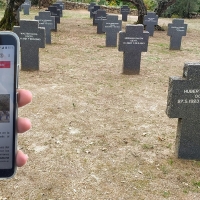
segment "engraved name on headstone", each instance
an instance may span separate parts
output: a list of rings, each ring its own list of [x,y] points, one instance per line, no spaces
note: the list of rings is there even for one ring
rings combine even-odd
[[[50,11],[40,11],[39,14],[39,16],[35,16],[35,20],[38,20],[39,22],[39,27],[44,27],[46,32],[46,44],[51,44],[51,30],[55,28],[55,18],[53,15],[52,17]]]
[[[104,20],[103,23],[102,27],[102,31],[106,33],[106,47],[113,47],[117,46],[117,35],[120,30],[121,32],[122,24],[122,20],[118,20],[118,16],[116,15],[107,15],[107,20]]]
[[[125,5],[121,7],[120,10],[120,14],[122,14],[122,21],[127,21],[127,17],[130,12],[130,8],[126,5]]]
[[[63,6],[60,4],[56,2],[57,3],[53,3],[52,6],[56,6],[59,11],[60,9],[60,17],[63,17]]]
[[[105,10],[100,9],[98,10],[97,11],[97,12],[95,16],[95,22],[97,25],[97,34],[103,34],[104,32],[103,33],[102,28],[103,20],[104,22],[107,18],[107,15]]]
[[[168,31],[167,35],[170,36],[170,45],[169,49],[172,50],[180,50],[181,46],[181,44],[182,36],[186,36],[187,28],[187,24],[184,24],[184,20],[182,19],[175,19],[171,22],[173,23],[168,24]]]
[[[137,24],[139,25],[128,25],[126,26],[126,30],[125,32],[121,31],[119,33],[119,45],[118,49],[119,51],[123,51],[123,73],[126,74],[139,74],[140,70],[141,56],[141,52],[147,52],[149,35],[149,32],[145,31],[143,31],[144,27],[142,24]]]
[[[97,26],[97,23],[95,23],[95,16],[97,12],[98,9],[99,11],[100,7],[101,6],[95,5],[94,6],[92,10],[93,20],[93,26]]]
[[[13,28],[13,32],[15,32],[18,36],[20,40],[21,52],[21,69],[24,70],[39,70],[39,48],[45,48],[45,28],[41,27],[39,27],[39,22],[36,20],[20,20],[19,26],[14,26]]]
[[[49,6],[47,10],[45,11],[50,11],[51,12],[51,16],[54,16],[55,18],[55,29],[53,29],[51,30],[56,32],[57,30],[57,24],[61,23],[60,22],[60,10],[55,6]]]
[[[178,158],[187,159],[193,159],[200,160],[200,63],[185,63],[183,71],[183,77],[179,77],[173,76],[169,78],[169,84],[167,104],[166,114],[167,114],[169,118],[178,118],[178,123],[176,141],[176,154]]]
[[[146,26],[145,29],[145,30],[149,32],[150,36],[153,36],[155,28],[155,25],[159,24],[158,23],[158,15],[155,14],[157,13],[152,12],[148,12],[147,15],[144,16],[143,24]]]

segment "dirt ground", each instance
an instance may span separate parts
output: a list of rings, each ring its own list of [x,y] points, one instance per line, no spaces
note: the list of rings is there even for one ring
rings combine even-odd
[[[155,32],[153,37],[149,38],[148,52],[142,54],[141,68],[140,75],[122,75],[122,63],[123,53],[116,48],[105,47],[105,35],[96,34],[96,28],[92,24],[88,11],[81,11],[65,10],[57,31],[52,33],[52,44],[40,50],[40,70],[35,72],[20,71],[19,87],[29,89],[33,94],[33,100],[31,104],[19,109],[19,116],[31,118],[32,124],[32,129],[18,138],[19,148],[29,155],[29,162],[22,168],[18,168],[16,176],[12,179],[0,181],[0,200],[134,200],[153,199],[160,200],[164,199],[177,200],[200,199],[200,162],[177,159],[174,152],[177,123],[178,119],[169,119],[165,113],[168,90],[168,84],[169,76],[182,76],[184,62],[198,62],[200,47],[200,24],[198,19],[184,20],[188,25],[187,36],[182,38],[182,47],[180,51],[169,51],[169,38],[166,31],[162,32]],[[21,12],[21,19],[34,19],[39,10],[32,9],[29,16],[25,16]],[[164,27],[173,20],[160,18],[158,24]],[[129,15],[128,22],[123,22],[123,31],[126,24],[133,24],[137,18]]]

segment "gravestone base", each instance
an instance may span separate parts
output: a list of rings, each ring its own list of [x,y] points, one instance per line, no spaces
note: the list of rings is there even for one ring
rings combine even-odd
[[[179,117],[178,122],[177,134],[176,143],[176,156],[179,158],[183,159],[200,160],[200,132],[197,130],[200,130],[200,126],[199,119],[193,120],[195,119],[180,119]]]
[[[106,40],[106,47],[116,47],[117,45],[117,33],[116,35],[112,34],[114,35],[108,35],[107,33]]]
[[[28,46],[27,48],[21,48],[21,54],[24,55],[31,55],[32,59],[31,59],[27,56],[22,56],[21,59],[21,70],[24,71],[35,71],[39,70],[39,51],[38,49],[34,49],[29,47],[29,48],[28,50]],[[32,61],[33,59],[34,61],[34,62]]]
[[[140,67],[141,57],[141,53],[124,52],[123,55],[123,74],[130,75],[138,75],[140,72]]]
[[[181,46],[182,37],[178,38],[178,39],[174,37],[170,37],[170,48],[168,49],[173,50],[180,50]]]

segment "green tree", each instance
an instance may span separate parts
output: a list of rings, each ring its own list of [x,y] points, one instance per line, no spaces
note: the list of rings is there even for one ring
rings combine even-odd
[[[144,15],[148,14],[147,13],[147,8],[145,4],[145,0],[124,0],[124,1],[132,3],[137,9],[138,11],[138,19],[137,23],[139,24],[143,24]],[[162,16],[160,15],[165,11],[166,11],[167,8],[172,5],[177,1],[175,0],[157,0],[157,6],[155,10],[155,11],[158,16]]]
[[[1,19],[0,24],[0,30],[12,30],[12,28],[14,25],[18,25],[19,23],[17,17],[17,11],[19,7],[20,7],[22,3],[23,4],[25,0],[8,0],[7,3],[6,9],[5,10],[4,17]]]
[[[168,9],[167,9],[166,13],[172,15],[178,15],[180,17],[185,18],[189,18],[191,17],[191,13],[195,12],[199,12],[200,4],[200,0],[177,0],[175,4]]]

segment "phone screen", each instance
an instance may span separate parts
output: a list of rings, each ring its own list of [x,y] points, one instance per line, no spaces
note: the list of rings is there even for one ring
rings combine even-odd
[[[16,39],[11,35],[6,36],[0,34],[0,178],[9,177],[13,175],[15,170],[16,138],[16,129],[17,107],[17,97],[16,93],[17,83],[16,84],[17,78],[17,56],[16,58],[17,52],[17,44]]]
[[[14,73],[14,48],[16,48],[12,45],[0,45],[0,169],[11,169],[12,167],[13,137],[13,112],[11,112],[14,108],[13,102],[14,96],[13,92],[14,90],[14,79],[13,81]]]

